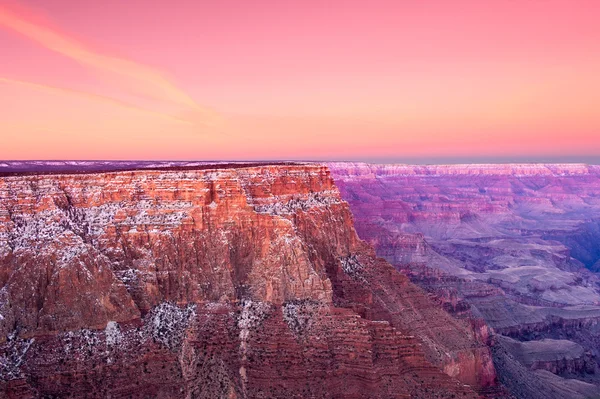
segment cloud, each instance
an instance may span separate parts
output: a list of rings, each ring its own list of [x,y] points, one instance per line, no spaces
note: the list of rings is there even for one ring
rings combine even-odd
[[[0,26],[18,33],[46,48],[76,61],[85,66],[104,72],[108,72],[123,78],[119,82],[123,89],[132,93],[144,95],[152,99],[178,106],[184,109],[186,114],[194,114],[193,122],[210,126],[214,124],[217,118],[214,112],[200,105],[186,93],[169,80],[159,71],[152,67],[123,58],[101,53],[65,33],[38,21],[34,22],[33,16],[26,16],[24,12],[14,12],[0,4]],[[104,97],[105,100],[118,101]],[[68,91],[66,88],[58,90]]]
[[[82,91],[66,88],[59,87],[27,81],[5,78],[0,77],[0,83],[8,84],[30,88],[42,91],[66,95],[77,96],[96,101],[139,112],[165,120],[181,124],[190,125],[194,125],[189,120],[141,107],[110,97]]]

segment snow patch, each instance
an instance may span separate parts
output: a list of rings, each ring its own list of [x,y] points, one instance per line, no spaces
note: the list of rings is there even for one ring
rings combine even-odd
[[[181,344],[185,331],[189,324],[196,314],[196,304],[191,304],[184,307],[180,307],[175,304],[168,302],[163,302],[157,306],[146,316],[145,325],[145,333],[151,338],[172,350],[178,348]]]
[[[366,281],[362,275],[364,272],[364,267],[359,261],[356,255],[348,255],[350,256],[340,258],[340,261],[343,272],[354,279],[366,283]]]
[[[349,275],[355,275],[363,271],[363,267],[361,263],[357,259],[356,255],[349,255],[351,256],[340,258],[343,271]]]
[[[7,381],[21,378],[25,378],[20,367],[24,360],[25,356],[33,343],[35,339],[20,339],[16,337],[16,333],[13,333],[8,336],[7,342],[0,346],[0,380],[4,380]]]
[[[298,300],[285,303],[282,309],[284,321],[285,321],[291,331],[298,337],[310,330],[314,323],[315,315],[323,305],[317,302],[305,300]]]
[[[238,319],[238,328],[240,328],[240,338],[244,339],[247,338],[250,329],[257,327],[267,316],[271,308],[271,304],[264,302],[257,302],[250,300],[244,300],[242,310]]]
[[[114,346],[120,343],[122,339],[122,335],[118,323],[114,321],[109,321],[105,329],[106,344],[110,347]]]
[[[299,210],[307,211],[313,208],[327,207],[328,206],[341,203],[338,193],[335,191],[323,191],[321,192],[311,193],[303,195],[293,195],[288,197],[280,196],[269,197],[268,199],[270,203],[265,204],[261,204],[257,201],[250,198],[248,200],[249,203],[254,202],[254,208],[256,212],[276,215],[285,214],[292,214]]]

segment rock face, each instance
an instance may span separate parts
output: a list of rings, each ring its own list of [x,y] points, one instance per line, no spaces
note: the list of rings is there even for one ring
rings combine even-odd
[[[22,175],[0,177],[0,393],[9,398],[50,397],[262,398],[285,397],[409,398],[478,397],[477,392],[495,392],[495,372],[484,326],[473,327],[469,322],[452,318],[421,290],[374,253],[355,233],[351,214],[325,167],[316,165],[205,165],[191,170],[144,170],[101,173]]]
[[[567,340],[543,339],[520,342],[507,337],[499,336],[496,339],[503,341],[502,343],[505,347],[509,347],[511,354],[512,352],[519,361],[533,370],[547,370],[555,374],[585,372],[594,370],[594,366],[589,356],[581,345]]]
[[[491,327],[493,334],[504,334],[520,341],[544,339],[560,348],[567,342],[582,348],[596,364],[600,358],[600,277],[596,272],[600,259],[600,167],[576,164],[558,165],[448,165],[426,166],[331,163],[330,168],[343,197],[350,204],[359,236],[374,246],[378,255],[383,257],[431,294],[438,303],[455,317]],[[567,360],[565,367],[549,363],[542,367],[531,351],[522,351],[522,346],[508,345],[504,341],[496,346],[511,354],[506,358],[498,348],[496,359],[504,365],[509,358],[520,363],[527,370],[543,368],[570,379],[557,378],[545,386],[579,386],[572,378],[599,383],[597,366],[575,367]],[[521,397],[532,397],[538,388],[525,384],[514,392]],[[546,352],[551,345],[541,345],[537,342],[522,342],[525,347],[531,346]],[[520,373],[513,368],[499,367],[498,371],[508,370],[515,379]]]

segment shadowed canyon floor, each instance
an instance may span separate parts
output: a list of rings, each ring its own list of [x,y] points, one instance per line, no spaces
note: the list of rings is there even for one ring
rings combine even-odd
[[[574,164],[560,165],[457,165],[441,166],[377,165],[350,163],[330,163],[330,168],[344,199],[350,203],[359,236],[374,246],[378,255],[386,259],[432,295],[439,304],[459,319],[482,320],[492,329],[491,343],[499,379],[519,398],[577,398],[600,397],[600,325],[600,277],[597,273],[600,260],[600,167]]]
[[[153,170],[135,170],[139,165],[101,167],[102,173],[91,173],[92,163],[56,163],[49,167],[24,165],[16,176],[7,162],[0,183],[0,392],[7,398],[57,397],[258,398],[288,397],[403,398],[507,397],[496,378],[487,326],[473,319],[452,317],[429,295],[381,258],[355,234],[349,206],[341,197],[326,167],[312,164],[177,164],[141,165]],[[524,348],[521,353],[535,352],[535,348]]]

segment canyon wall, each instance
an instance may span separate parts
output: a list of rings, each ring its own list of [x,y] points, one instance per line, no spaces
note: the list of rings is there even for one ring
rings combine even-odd
[[[317,165],[204,165],[194,168],[88,173],[19,174],[0,178],[0,388],[5,397],[113,397],[214,398],[305,397],[390,398],[479,397],[478,392],[499,394],[485,329],[476,329],[467,321],[453,318],[356,236],[349,207],[341,198],[327,168]]]
[[[330,168],[343,197],[350,204],[359,236],[371,244],[377,252],[428,292],[439,305],[459,319],[468,320],[475,326],[490,327],[490,333],[509,336],[530,346],[543,349],[549,357],[562,355],[564,347],[582,347],[586,354],[585,362],[566,359],[561,363],[535,361],[538,356],[495,338],[498,370],[503,383],[515,378],[525,370],[532,371],[531,380],[541,378],[539,369],[550,371],[551,376],[544,374],[546,385],[543,390],[532,383],[516,388],[516,396],[523,397],[579,397],[582,390],[589,393],[589,383],[599,385],[598,362],[600,358],[600,276],[594,272],[600,256],[598,221],[600,217],[600,167],[580,164],[434,165],[375,165],[356,163],[329,163]],[[522,364],[523,369],[503,366],[511,362]],[[548,345],[540,345],[538,340],[547,340]],[[554,387],[557,394],[548,391],[548,386]]]

